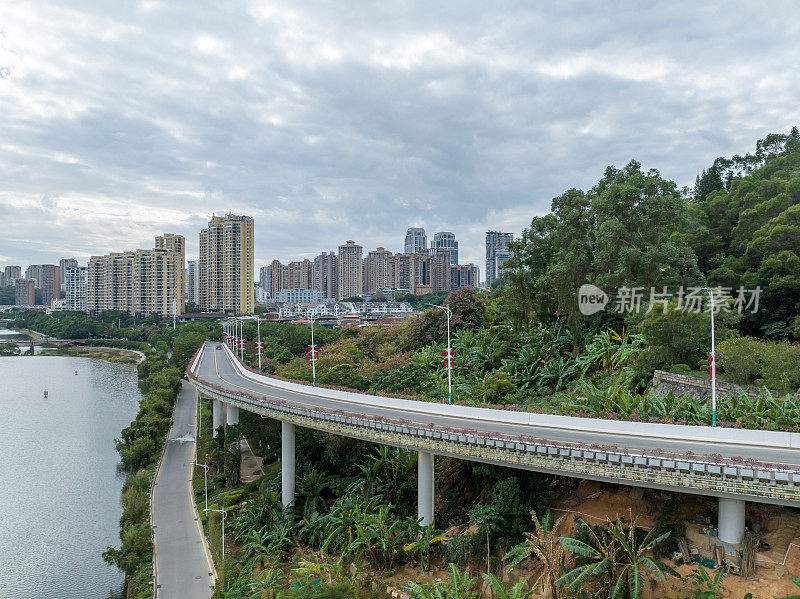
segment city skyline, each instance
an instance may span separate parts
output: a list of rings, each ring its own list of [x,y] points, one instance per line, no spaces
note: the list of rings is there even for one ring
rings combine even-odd
[[[682,185],[691,185],[698,170],[720,156],[752,152],[752,141],[800,121],[794,97],[800,74],[786,67],[784,57],[799,51],[795,25],[781,14],[744,4],[724,15],[690,4],[640,6],[612,15],[600,4],[569,12],[556,7],[468,5],[462,6],[366,6],[357,15],[326,6],[239,2],[225,6],[157,2],[69,5],[46,2],[0,6],[0,126],[5,134],[0,159],[6,173],[0,195],[0,221],[11,223],[0,240],[0,264],[53,264],[67,254],[85,261],[94,254],[147,246],[154,230],[185,235],[189,259],[199,255],[195,234],[215,211],[249,214],[261,224],[255,243],[256,266],[265,265],[267,258],[297,259],[354,237],[365,247],[392,249],[409,226],[457,233],[462,262],[482,263],[482,238],[486,229],[520,233],[532,216],[547,212],[552,198],[573,187],[587,188],[599,179],[609,163],[620,167],[635,159]]]

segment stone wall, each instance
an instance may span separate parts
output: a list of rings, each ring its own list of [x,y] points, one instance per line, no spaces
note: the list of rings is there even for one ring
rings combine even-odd
[[[675,395],[686,393],[697,398],[707,397],[711,395],[711,381],[706,378],[702,378],[656,370],[653,377],[652,386],[653,391],[664,396],[671,390]],[[760,388],[737,385],[717,380],[717,396],[733,393],[737,394],[742,391],[751,397],[756,397]]]

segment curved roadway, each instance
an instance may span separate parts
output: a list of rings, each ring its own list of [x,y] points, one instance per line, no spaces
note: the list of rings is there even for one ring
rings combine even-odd
[[[762,433],[764,444],[737,441],[739,430],[705,427],[634,423],[620,423],[588,418],[575,418],[532,414],[530,424],[515,421],[514,416],[521,413],[490,409],[472,408],[357,394],[352,395],[358,400],[345,400],[322,396],[326,390],[309,386],[307,393],[278,387],[270,377],[242,373],[227,348],[215,349],[218,344],[207,343],[194,374],[205,382],[235,392],[244,392],[262,396],[268,400],[283,400],[304,406],[346,411],[398,421],[413,422],[423,427],[431,425],[461,429],[472,429],[481,433],[531,437],[537,441],[598,446],[643,453],[671,453],[679,460],[689,452],[697,456],[720,455],[725,458],[738,457],[783,466],[791,470],[800,470],[800,446],[768,446],[767,438],[778,435],[788,438],[788,433]],[[603,432],[603,427],[630,425],[631,432]],[[448,411],[469,415],[449,415]],[[636,429],[647,432],[637,435]],[[574,428],[576,421],[582,428]],[[538,424],[537,419],[548,422]],[[722,440],[713,440],[720,435]]]

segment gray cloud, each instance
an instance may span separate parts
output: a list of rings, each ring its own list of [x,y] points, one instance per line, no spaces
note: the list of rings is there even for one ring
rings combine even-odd
[[[256,217],[256,262],[312,256],[352,237],[368,249],[381,245],[398,250],[408,225],[456,232],[463,259],[481,264],[483,233],[488,227],[520,231],[534,215],[548,211],[551,198],[568,188],[592,186],[608,164],[622,165],[634,158],[685,185],[717,156],[749,151],[757,138],[800,122],[796,91],[800,86],[800,10],[791,2],[762,5],[719,3],[698,8],[695,3],[568,3],[536,8],[527,3],[343,3],[134,1],[111,3],[14,2],[0,6],[0,262],[28,263],[147,246],[163,230],[187,235],[190,255],[196,252],[197,234],[212,212],[235,211]]]

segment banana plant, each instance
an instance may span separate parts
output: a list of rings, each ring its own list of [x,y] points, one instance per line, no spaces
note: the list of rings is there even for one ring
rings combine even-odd
[[[490,573],[485,573],[481,576],[493,591],[495,599],[527,599],[533,594],[533,590],[524,590],[525,582],[524,580],[517,582],[511,589],[507,589],[499,579],[494,575]]]

